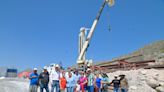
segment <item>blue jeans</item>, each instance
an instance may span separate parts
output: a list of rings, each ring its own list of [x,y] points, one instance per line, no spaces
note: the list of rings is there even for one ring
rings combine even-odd
[[[88,86],[88,92],[94,92],[94,86]]]
[[[40,84],[40,92],[44,92],[43,91],[45,88],[46,92],[49,92],[48,84]]]
[[[127,92],[127,89],[123,88],[121,88],[121,92]]]
[[[74,87],[67,87],[67,92],[74,92]]]
[[[114,88],[114,92],[119,92],[119,88]]]
[[[51,86],[52,88],[51,87],[51,92],[54,92],[54,88],[56,88],[56,92],[60,92],[60,90],[59,81],[57,80],[53,80],[53,82]]]

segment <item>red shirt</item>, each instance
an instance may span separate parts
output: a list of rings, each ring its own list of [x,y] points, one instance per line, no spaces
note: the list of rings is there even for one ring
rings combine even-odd
[[[60,77],[60,87],[61,89],[65,89],[66,87],[66,79],[62,77],[61,79]]]

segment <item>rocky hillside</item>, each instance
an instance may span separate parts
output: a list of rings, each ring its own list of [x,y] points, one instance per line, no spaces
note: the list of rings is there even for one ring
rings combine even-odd
[[[135,55],[139,54],[137,55],[141,54],[142,56],[137,57],[129,59],[129,61],[137,61],[148,60],[152,60],[156,59],[154,60],[158,59],[158,57],[162,55],[164,52],[164,40],[160,40],[162,41],[158,41],[151,44],[147,45],[144,47],[136,51],[129,55],[129,56],[134,55]]]
[[[122,59],[127,59],[125,60],[130,62],[134,61],[138,61],[149,60],[154,60],[159,61],[159,59],[163,59],[161,60],[164,61],[164,40],[160,40],[162,41],[158,41],[147,45],[142,48],[135,51],[127,55],[122,56],[117,58],[115,58],[110,61],[104,62],[100,62],[96,64],[100,65],[104,63],[115,61]]]

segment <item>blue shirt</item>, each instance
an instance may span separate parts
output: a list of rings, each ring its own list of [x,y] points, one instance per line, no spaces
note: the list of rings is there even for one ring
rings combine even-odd
[[[101,78],[96,78],[96,84],[99,89],[101,86]]]
[[[72,76],[71,78],[67,77],[69,78],[66,78],[67,82],[67,87],[74,87],[75,86],[75,82],[76,82],[74,77]]]
[[[31,73],[30,76],[31,80],[30,81],[30,85],[37,85],[38,83],[38,74],[36,73]],[[37,78],[32,78],[32,77],[36,77]]]

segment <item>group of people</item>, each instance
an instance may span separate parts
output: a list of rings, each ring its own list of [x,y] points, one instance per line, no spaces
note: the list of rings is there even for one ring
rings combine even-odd
[[[127,92],[128,84],[127,80],[125,77],[125,75],[115,76],[115,79],[110,82],[109,78],[108,77],[104,72],[103,74],[97,73],[95,75],[89,67],[85,72],[83,71],[79,71],[76,69],[73,70],[70,68],[66,70],[68,71],[60,69],[60,66],[58,65],[54,65],[50,71],[47,70],[47,67],[44,67],[42,72],[39,75],[37,72],[37,68],[34,68],[33,72],[29,75],[30,83],[29,92],[37,92],[38,87],[40,87],[40,92],[43,92],[44,88],[46,92],[108,92],[109,88],[107,87],[112,86],[113,86],[113,88],[114,92],[119,92],[121,89],[121,92]],[[120,79],[117,78],[120,77]]]

